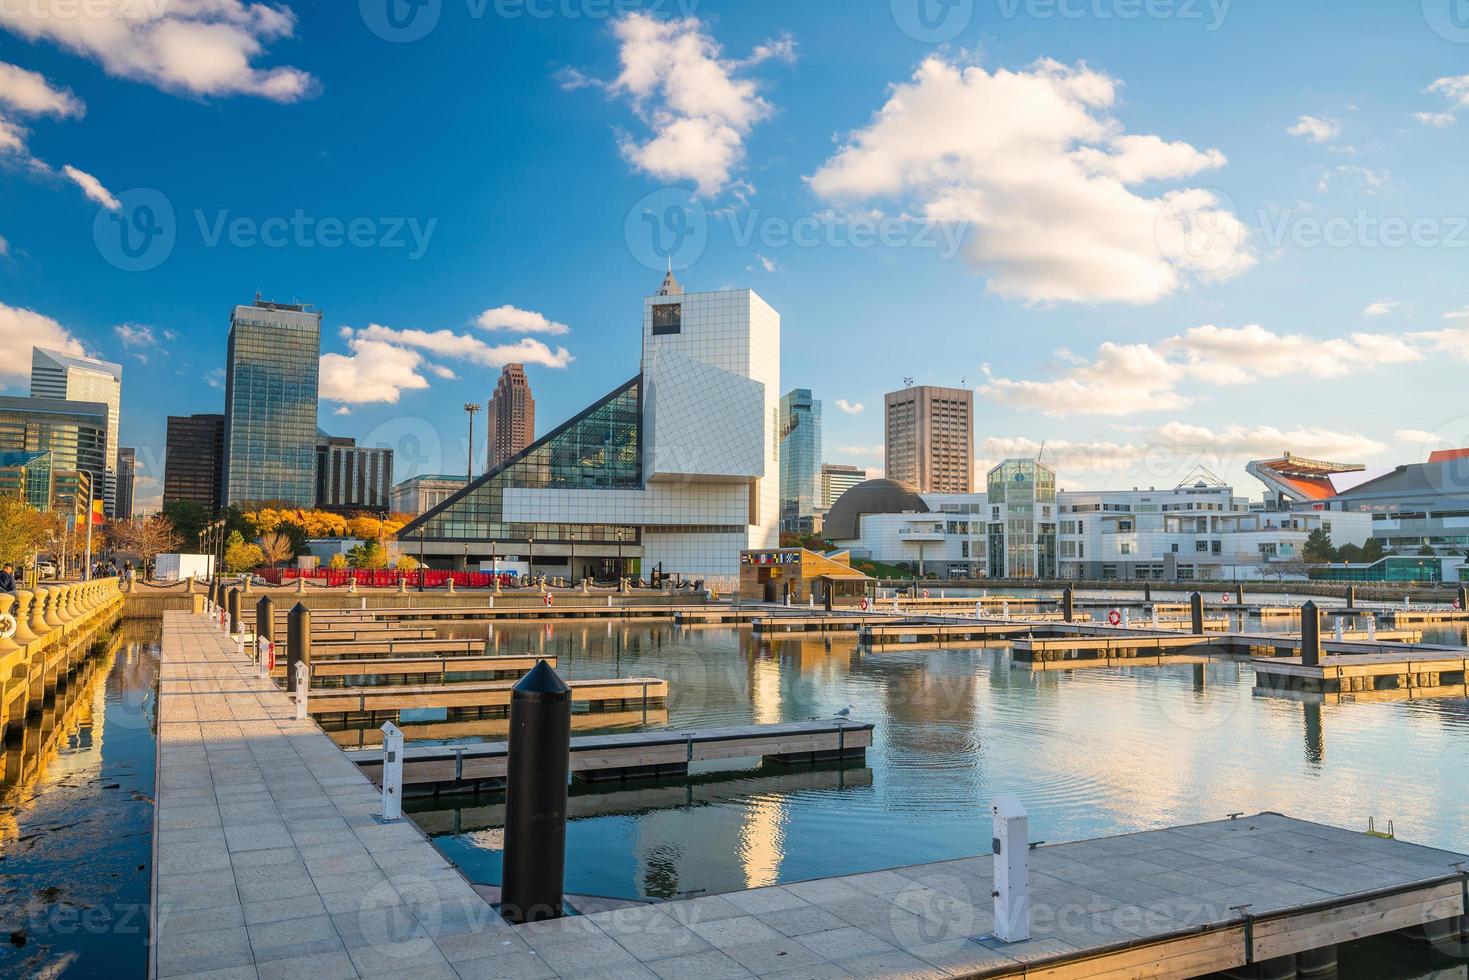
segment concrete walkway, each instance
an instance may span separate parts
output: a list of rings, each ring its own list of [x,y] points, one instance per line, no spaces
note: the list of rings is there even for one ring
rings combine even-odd
[[[1036,849],[1031,856],[1033,939],[1005,946],[990,939],[992,862],[988,856],[613,910],[512,929],[410,822],[379,825],[380,795],[312,721],[295,721],[293,703],[236,656],[234,645],[200,616],[168,612],[164,623],[155,855],[153,975],[232,978],[394,976],[488,978],[779,978],[1019,976],[1042,965],[1076,964],[1074,975],[1190,976],[1242,963],[1249,943],[1258,959],[1441,920],[1464,912],[1464,880],[1451,865],[1464,856],[1268,814]],[[975,841],[987,836],[987,813],[975,812]],[[1247,933],[1239,905],[1260,921]]]

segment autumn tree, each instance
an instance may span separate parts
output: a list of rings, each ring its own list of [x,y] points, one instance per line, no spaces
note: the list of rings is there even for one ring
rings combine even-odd
[[[388,567],[389,557],[387,551],[377,541],[367,541],[351,549],[347,554],[347,561],[350,566],[357,569],[369,570],[382,569]]]
[[[0,498],[0,561],[24,568],[33,564],[37,554],[46,544],[49,538],[53,521],[18,498]]]
[[[227,572],[236,573],[249,571],[265,563],[265,557],[260,547],[254,544],[247,543],[239,532],[232,532],[227,540],[224,556],[224,564]]]
[[[333,570],[345,570],[348,566],[348,560],[345,554],[337,553],[332,555],[328,563],[328,567]]]
[[[145,570],[151,568],[156,555],[180,552],[185,543],[183,536],[176,531],[174,525],[167,517],[160,513],[145,519],[135,519],[128,521],[114,521],[109,530],[109,537],[114,550],[138,555],[142,559]]]
[[[280,564],[295,557],[295,549],[289,536],[281,531],[271,531],[262,535],[258,542],[258,547],[262,554],[265,563],[270,565],[274,569]]]
[[[400,555],[396,562],[396,567],[398,571],[408,573],[414,572],[419,569],[420,565],[419,561],[411,555]]]

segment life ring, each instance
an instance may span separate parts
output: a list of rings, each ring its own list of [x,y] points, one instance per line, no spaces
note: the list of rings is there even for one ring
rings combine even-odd
[[[864,612],[868,611],[869,607],[869,603],[868,599],[864,598],[860,600],[859,609]]]
[[[554,604],[554,596],[549,593],[544,596],[543,602],[545,606],[550,607]]]
[[[1122,618],[1119,610],[1115,608],[1110,610],[1107,616],[1108,623],[1113,626],[1119,626]]]
[[[10,639],[16,634],[18,627],[17,621],[13,615],[8,613],[4,614],[0,614],[0,639]]]
[[[1225,603],[1229,603],[1231,598],[1227,593],[1221,596],[1221,602]]]
[[[928,599],[930,596],[929,590],[925,588],[922,590],[921,597],[924,599]]]
[[[1457,598],[1453,600],[1452,606],[1456,611],[1461,609],[1460,601]],[[7,636],[10,634],[6,634]]]

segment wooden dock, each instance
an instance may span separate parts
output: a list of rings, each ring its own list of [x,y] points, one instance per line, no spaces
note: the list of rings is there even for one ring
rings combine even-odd
[[[308,664],[312,681],[319,679],[375,676],[387,678],[413,676],[448,678],[452,675],[470,673],[485,673],[522,675],[534,667],[538,659],[546,659],[554,668],[556,657],[511,656],[448,656],[405,658],[333,659],[313,660]],[[287,676],[285,660],[279,659],[271,676],[278,678]]]
[[[509,719],[502,713],[494,717],[458,717],[435,721],[396,722],[408,741],[503,740],[508,737]],[[602,732],[645,727],[666,727],[669,720],[667,707],[650,705],[647,711],[607,709],[590,712],[575,712],[572,716],[572,732],[595,730]],[[374,725],[333,726],[330,719],[319,719],[327,736],[342,749],[381,749],[381,729]]]
[[[313,714],[372,714],[396,712],[405,709],[428,708],[460,709],[507,708],[515,681],[457,681],[440,684],[310,688],[307,710]],[[650,705],[667,700],[669,681],[654,677],[596,679],[567,679],[574,703],[602,706]]]
[[[1212,647],[1216,652],[1240,656],[1258,657],[1268,652],[1283,659],[1300,653],[1299,634],[1251,633],[1174,634],[1109,627],[1096,629],[1092,635],[1071,635],[1018,638],[1011,645],[1016,661],[1062,661],[1098,658],[1134,658],[1150,653],[1163,657],[1174,651],[1196,651]],[[1345,654],[1374,653],[1390,649],[1400,641],[1416,640],[1422,635],[1417,631],[1378,630],[1375,641],[1369,641],[1366,633],[1344,632],[1342,641],[1324,640],[1322,648]]]
[[[1252,661],[1259,687],[1268,690],[1294,690],[1338,694],[1399,691],[1405,699],[1414,691],[1424,691],[1417,697],[1465,697],[1466,670],[1469,666],[1469,650],[1458,648],[1409,647],[1400,652],[1383,652],[1375,648],[1368,652],[1351,652],[1349,646],[1331,643],[1322,645],[1330,654],[1322,657],[1319,665],[1304,665],[1300,657],[1256,659]]]
[[[570,766],[573,777],[592,781],[687,776],[691,763],[756,758],[787,765],[836,761],[861,762],[872,742],[873,725],[836,720],[741,726],[685,732],[663,731],[572,737]],[[403,753],[403,780],[405,785],[443,789],[489,781],[504,781],[508,759],[508,742],[495,742],[460,746],[408,746]],[[382,751],[356,751],[347,754],[375,783],[381,783]]]

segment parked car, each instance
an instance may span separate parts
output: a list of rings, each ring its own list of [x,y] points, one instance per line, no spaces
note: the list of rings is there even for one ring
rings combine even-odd
[[[56,565],[50,561],[43,560],[36,563],[36,570],[39,578],[44,579],[54,578],[58,577],[58,570]]]

